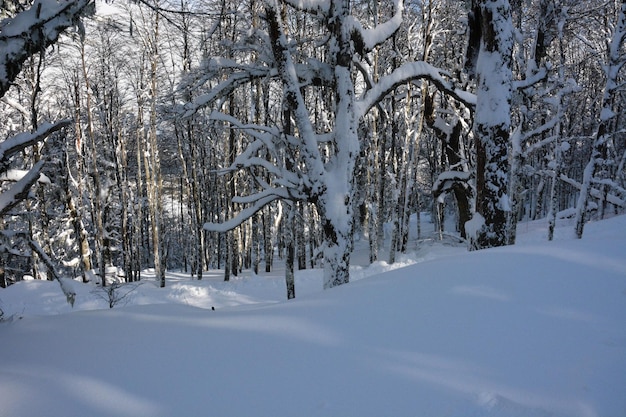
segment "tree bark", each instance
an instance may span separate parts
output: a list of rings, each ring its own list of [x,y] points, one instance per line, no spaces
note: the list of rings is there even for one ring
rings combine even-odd
[[[470,237],[474,249],[486,248],[507,245],[506,232],[507,214],[510,210],[508,193],[509,175],[508,149],[510,132],[510,117],[512,86],[512,75],[511,71],[513,34],[509,2],[505,0],[478,0],[476,9],[479,14],[481,37],[480,46],[476,66],[478,81],[477,101],[474,131],[476,143],[477,164],[476,173],[476,210],[484,220],[483,224],[475,226],[476,236]]]

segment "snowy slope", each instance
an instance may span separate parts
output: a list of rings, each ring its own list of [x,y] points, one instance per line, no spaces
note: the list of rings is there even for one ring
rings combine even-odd
[[[470,253],[459,248],[447,249],[444,256],[373,276],[327,291],[317,291],[311,283],[322,278],[309,270],[298,278],[302,291],[294,301],[282,302],[275,298],[285,290],[271,277],[249,277],[221,287],[216,279],[200,283],[178,279],[157,298],[157,289],[145,284],[127,307],[66,313],[43,308],[30,314],[31,299],[55,298],[59,288],[28,281],[0,291],[1,307],[6,311],[21,303],[25,312],[0,325],[0,344],[4,356],[0,364],[0,416],[272,416],[489,416],[624,417],[626,411],[626,215],[588,225],[583,240],[541,241],[531,225],[518,246]],[[94,309],[96,299],[82,305]],[[215,311],[205,308],[218,303]]]

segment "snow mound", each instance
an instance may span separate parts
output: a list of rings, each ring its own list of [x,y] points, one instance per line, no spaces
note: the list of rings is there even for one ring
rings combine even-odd
[[[199,283],[181,279],[164,290],[145,284],[129,306],[44,316],[23,315],[18,319],[0,324],[4,360],[0,362],[0,417],[45,416],[350,416],[563,417],[624,416],[626,397],[626,215],[588,225],[583,240],[539,241],[532,233],[544,233],[532,227],[517,246],[468,253],[459,248],[455,256],[447,255],[367,277],[328,291],[310,291],[289,302],[273,300],[271,293],[284,291],[274,277],[249,275],[224,286],[210,277]],[[0,292],[4,305],[53,297],[53,284],[32,281]],[[308,271],[300,279],[319,283],[316,273]],[[206,308],[216,302],[225,303],[214,311]]]

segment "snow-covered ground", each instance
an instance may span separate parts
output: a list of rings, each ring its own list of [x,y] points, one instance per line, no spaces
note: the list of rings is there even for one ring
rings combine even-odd
[[[583,240],[572,240],[572,226],[559,225],[556,242],[545,242],[546,222],[521,223],[517,246],[469,253],[463,248],[430,241],[412,242],[413,255],[402,257],[398,270],[383,263],[352,268],[353,283],[323,292],[321,271],[302,271],[296,275],[296,300],[286,301],[282,273],[244,275],[224,284],[220,272],[211,272],[201,283],[181,274],[168,274],[167,287],[161,290],[148,278],[111,310],[93,286],[71,281],[78,295],[73,310],[66,304],[57,282],[25,281],[0,291],[0,304],[6,321],[0,324],[0,417],[141,416],[299,416],[540,417],[626,417],[626,215],[587,225]],[[356,253],[355,262],[364,258],[364,253]]]

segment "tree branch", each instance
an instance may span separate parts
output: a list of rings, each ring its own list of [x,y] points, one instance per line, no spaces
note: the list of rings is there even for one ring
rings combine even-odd
[[[234,229],[250,218],[268,204],[283,197],[282,195],[275,194],[271,194],[256,200],[253,205],[246,208],[241,211],[234,217],[222,223],[216,223],[208,222],[204,224],[203,228],[208,231],[225,232]]]
[[[13,18],[9,19],[0,32],[0,83],[0,97],[4,96],[21,70],[24,62],[31,56],[38,53],[56,42],[60,34],[69,27],[77,24],[81,16],[92,12],[93,0],[36,0],[30,9],[22,12]]]
[[[18,181],[7,191],[3,191],[0,195],[0,216],[2,216],[22,201],[27,198],[31,187],[40,179],[40,172],[43,166],[44,160],[41,160],[35,164],[31,170]]]
[[[72,122],[70,119],[64,119],[53,124],[47,123],[43,123],[35,132],[29,133],[21,133],[10,138],[0,143],[0,171],[3,171],[2,167],[8,163],[8,159],[13,155],[47,138],[51,134],[65,127],[69,126]]]
[[[465,105],[469,108],[474,108],[476,103],[476,96],[473,94],[460,89],[456,88],[453,83],[445,79],[442,74],[442,70],[422,61],[417,61],[405,64],[395,70],[390,74],[381,78],[378,83],[364,93],[360,100],[358,100],[356,108],[359,117],[363,117],[368,111],[388,94],[399,86],[407,82],[420,79],[426,79],[431,82],[441,91],[447,94]]]

